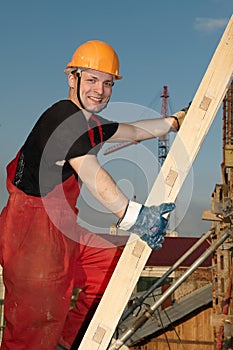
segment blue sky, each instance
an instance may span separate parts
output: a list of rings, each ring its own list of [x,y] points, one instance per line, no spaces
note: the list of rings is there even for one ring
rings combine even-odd
[[[88,2],[80,1],[44,1],[10,1],[0,2],[1,68],[0,147],[1,151],[0,166],[0,206],[2,207],[7,198],[5,186],[5,167],[23,143],[28,133],[43,110],[56,101],[67,97],[68,87],[63,70],[77,46],[86,40],[97,39],[106,41],[114,47],[120,58],[123,80],[115,84],[112,99],[113,103],[133,104],[152,108],[160,112],[161,104],[160,94],[164,85],[169,86],[169,105],[171,113],[185,106],[193,97],[229,19],[233,12],[232,0],[202,0],[190,1],[184,0],[168,1],[149,0],[142,2],[128,0]],[[222,160],[222,149],[221,110],[215,119],[193,166],[193,177],[184,190],[189,192],[190,204],[185,205],[185,216],[179,227],[180,234],[198,236],[209,228],[209,224],[201,221],[202,210],[210,208],[211,195],[216,183],[221,183],[220,164]],[[143,147],[148,147],[157,157],[156,142],[148,144],[144,142]],[[118,177],[117,166],[108,162],[111,172]],[[135,188],[140,187],[135,171],[134,174]],[[137,153],[136,145],[133,152]],[[129,119],[135,117],[130,114]],[[123,179],[128,181],[122,173]]]

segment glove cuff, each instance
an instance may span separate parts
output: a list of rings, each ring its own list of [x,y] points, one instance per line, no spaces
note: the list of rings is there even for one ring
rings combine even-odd
[[[178,127],[177,126],[177,131],[179,131],[179,130],[187,112],[188,111],[181,110],[177,112],[170,116],[171,117],[175,119],[177,123]]]
[[[143,205],[133,201],[129,201],[126,211],[124,215],[121,219],[118,220],[116,227],[120,229],[128,231],[127,230],[129,229],[134,225],[136,221],[140,211],[142,208]]]

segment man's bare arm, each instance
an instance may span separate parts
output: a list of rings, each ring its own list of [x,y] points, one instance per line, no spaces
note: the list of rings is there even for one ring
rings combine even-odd
[[[142,120],[137,121],[130,123],[120,123],[118,129],[114,135],[107,142],[119,142],[130,141],[138,142],[149,139],[160,137],[165,135],[171,131],[178,131],[186,115],[191,102],[190,102],[189,106],[182,109],[182,110],[178,111],[170,116],[165,118],[161,118]]]
[[[69,162],[80,178],[94,197],[103,205],[113,213],[120,219],[124,214],[128,204],[128,199],[119,188],[115,182],[109,174],[102,168],[97,159],[95,155],[84,155],[84,156],[73,158]]]
[[[177,122],[174,118],[166,117],[168,118],[163,118],[143,120],[137,121],[130,123],[120,123],[118,129],[114,135],[107,142],[115,142],[132,141],[139,142],[145,140],[163,136],[172,131],[177,131]]]

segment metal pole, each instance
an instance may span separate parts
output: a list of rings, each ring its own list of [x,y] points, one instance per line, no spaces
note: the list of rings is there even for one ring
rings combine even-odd
[[[2,271],[2,267],[0,267],[0,343],[1,345],[3,335],[4,325],[4,301],[5,289],[3,281]]]
[[[191,275],[206,259],[209,255],[215,251],[233,232],[230,230],[226,230],[218,239],[218,240],[209,247],[186,271],[178,280],[167,289],[164,293],[151,307],[146,309],[143,314],[139,317],[130,329],[126,332],[110,346],[108,350],[115,350],[120,349],[123,344],[135,333],[137,329],[141,328],[141,326],[145,324],[148,319],[153,315],[155,311],[167,298],[169,296]]]
[[[168,269],[151,287],[138,298],[135,298],[135,299],[132,305],[124,312],[120,321],[119,324],[125,320],[136,308],[140,306],[149,295],[152,294],[155,289],[163,283],[166,278],[180,266],[183,261],[188,257],[214,232],[214,229],[211,229],[203,235],[201,236],[199,240],[178,259],[173,266]]]

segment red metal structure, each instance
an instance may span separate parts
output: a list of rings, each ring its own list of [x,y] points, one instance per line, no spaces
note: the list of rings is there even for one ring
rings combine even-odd
[[[169,149],[169,136],[168,134],[158,139],[158,159],[160,167],[161,167],[168,153]],[[165,85],[163,88],[163,92],[161,95],[162,100],[161,115],[163,117],[167,117],[168,115],[168,100],[169,96],[168,91],[168,87]]]

